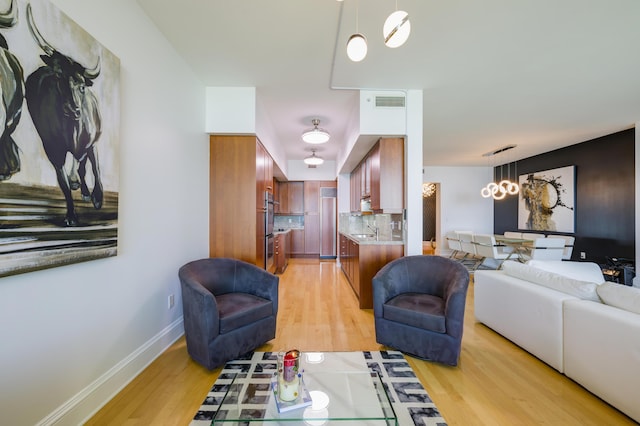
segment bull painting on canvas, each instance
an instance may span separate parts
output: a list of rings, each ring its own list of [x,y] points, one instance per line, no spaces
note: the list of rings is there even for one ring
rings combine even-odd
[[[0,0],[0,89],[3,102],[0,113],[0,221],[0,277],[25,272],[117,255],[118,226],[119,84],[120,60],[48,0]]]

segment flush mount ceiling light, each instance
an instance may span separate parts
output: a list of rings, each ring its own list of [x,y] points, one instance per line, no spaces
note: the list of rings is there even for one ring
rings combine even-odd
[[[302,134],[302,138],[304,142],[312,144],[320,144],[325,143],[330,139],[330,135],[327,131],[323,129],[318,127],[320,123],[320,119],[312,119],[313,128],[306,131]]]
[[[307,157],[304,159],[304,163],[311,166],[315,166],[323,164],[324,160],[322,157],[320,157],[316,156],[315,151],[317,150],[312,150],[312,155]]]
[[[367,44],[366,37],[362,34],[358,32],[358,16],[359,6],[356,0],[356,33],[350,36],[347,43],[347,55],[351,61],[356,62],[360,62],[366,57],[368,49]]]
[[[401,46],[406,42],[410,34],[411,28],[408,13],[401,10],[397,10],[389,15],[384,24],[383,29],[384,42],[387,47],[394,48]]]

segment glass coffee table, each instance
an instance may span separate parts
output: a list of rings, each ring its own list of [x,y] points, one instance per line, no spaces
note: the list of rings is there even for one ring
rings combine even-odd
[[[253,377],[237,374],[224,397],[212,422],[213,425],[247,424],[290,425],[294,424],[315,426],[326,425],[345,425],[398,426],[397,418],[385,389],[377,373],[359,368],[354,368],[355,363],[350,362],[348,353],[302,353],[301,363],[304,385],[312,399],[311,404],[280,413],[276,405],[275,396],[271,387],[271,381],[274,371],[265,370],[263,375]]]

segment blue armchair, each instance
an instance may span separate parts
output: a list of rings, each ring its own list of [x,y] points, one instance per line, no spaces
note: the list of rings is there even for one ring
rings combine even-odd
[[[462,338],[466,297],[469,281],[469,274],[465,267],[453,260],[438,256],[408,256],[396,259],[383,267],[373,278],[373,303],[376,339],[378,343],[391,347],[416,357],[454,366],[458,364]]]
[[[209,369],[216,368],[226,362],[255,349],[275,337],[278,302],[278,290],[279,278],[254,265],[240,260],[227,258],[206,258],[190,262],[181,267],[178,274],[181,284],[185,333],[188,353],[197,362]]]

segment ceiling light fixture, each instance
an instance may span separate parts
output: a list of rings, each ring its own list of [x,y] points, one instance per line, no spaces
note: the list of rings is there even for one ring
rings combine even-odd
[[[368,49],[367,44],[366,37],[362,34],[358,32],[358,3],[356,0],[356,33],[350,36],[347,43],[347,55],[351,61],[356,62],[360,62],[366,57]]]
[[[425,198],[431,197],[434,194],[436,190],[436,185],[433,183],[423,183],[422,192],[422,196]]]
[[[312,155],[307,157],[304,159],[304,163],[311,166],[315,166],[323,164],[324,160],[322,157],[319,157],[315,155],[316,149],[312,150]]]
[[[389,15],[385,21],[383,28],[384,43],[387,47],[394,48],[401,46],[406,42],[410,34],[411,27],[408,14],[407,12],[401,10],[397,10],[397,0],[396,3],[396,11]]]
[[[320,119],[312,119],[313,128],[305,131],[302,135],[302,138],[304,142],[312,144],[319,144],[326,143],[330,139],[330,135],[327,131],[323,129],[318,127],[320,123]]]
[[[351,61],[356,62],[360,62],[366,57],[368,49],[366,39],[364,35],[360,33],[355,34],[351,35],[347,43],[347,55]]]
[[[511,163],[507,163],[508,171],[508,178],[504,180],[503,169],[504,164],[500,166],[500,175],[501,179],[499,183],[497,183],[497,173],[496,169],[492,167],[494,176],[494,181],[487,184],[481,191],[482,197],[487,198],[491,197],[496,200],[502,200],[508,195],[515,195],[519,193],[519,186],[516,180],[517,178],[517,161],[514,182],[511,182],[510,175]],[[516,147],[516,145],[512,144],[484,154],[483,156],[490,158],[504,152]]]

